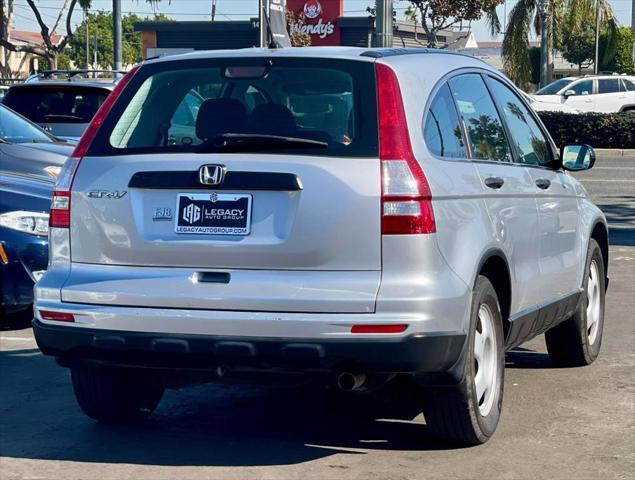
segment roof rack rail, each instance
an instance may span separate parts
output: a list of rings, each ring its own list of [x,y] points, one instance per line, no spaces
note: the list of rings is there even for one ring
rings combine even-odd
[[[110,73],[114,74],[112,79],[116,79],[120,75],[127,73],[125,70],[92,69],[76,69],[72,70],[58,69],[52,70],[45,70],[32,75],[27,78],[26,82],[30,82],[40,80],[46,80],[61,77],[67,79],[70,83],[75,77],[80,76],[84,77],[89,74]]]

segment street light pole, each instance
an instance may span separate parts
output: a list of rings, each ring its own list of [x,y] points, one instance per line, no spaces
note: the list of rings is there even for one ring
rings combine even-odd
[[[540,59],[540,87],[542,88],[548,84],[548,70],[549,66],[548,57],[548,42],[549,34],[548,32],[549,24],[547,16],[548,12],[548,0],[540,0],[539,4],[539,8],[541,32]]]
[[[122,31],[121,8],[121,0],[113,0],[113,42],[114,46],[113,51],[113,70],[122,70]]]
[[[266,2],[269,0],[259,0],[259,46],[262,48],[267,48],[268,44],[268,30],[267,26],[268,21],[267,16]]]

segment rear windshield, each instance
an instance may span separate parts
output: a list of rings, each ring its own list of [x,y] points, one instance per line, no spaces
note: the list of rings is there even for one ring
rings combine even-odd
[[[30,85],[11,89],[4,97],[3,103],[32,121],[38,123],[89,123],[92,118],[109,93],[108,89],[84,87],[73,85]]]
[[[377,127],[374,71],[371,62],[313,59],[258,59],[216,59],[163,62],[144,66],[134,76],[101,128],[89,154],[100,155],[164,152],[209,152],[207,146],[228,136],[240,136],[250,151],[257,151],[263,138],[269,140],[261,152],[294,153],[335,156],[373,156],[377,154]],[[278,140],[294,140],[283,145]]]

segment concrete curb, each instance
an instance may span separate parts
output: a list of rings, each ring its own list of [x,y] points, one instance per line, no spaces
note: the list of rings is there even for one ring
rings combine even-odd
[[[635,149],[607,149],[599,148],[594,150],[598,156],[613,156],[631,158],[635,158]]]

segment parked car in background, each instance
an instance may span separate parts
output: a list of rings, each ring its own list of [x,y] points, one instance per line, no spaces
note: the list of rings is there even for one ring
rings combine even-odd
[[[537,91],[532,97],[543,104],[552,104],[560,106],[564,106],[584,112],[612,113],[635,110],[635,77],[623,75],[596,75],[598,76],[568,77],[557,80]]]
[[[31,309],[33,300],[33,286],[46,269],[48,260],[48,222],[51,197],[54,183],[64,162],[72,150],[73,145],[60,140],[14,112],[4,105],[0,105],[0,320],[7,321],[7,315]]]
[[[427,425],[435,434],[464,445],[484,443],[495,433],[503,402],[505,352],[545,332],[548,351],[555,365],[586,366],[598,357],[602,337],[608,246],[606,219],[578,181],[564,171],[590,169],[596,157],[586,145],[565,146],[559,152],[543,125],[513,84],[498,71],[473,57],[436,50],[313,47],[199,52],[147,61],[121,80],[63,168],[51,202],[51,265],[36,287],[34,334],[40,349],[71,369],[72,383],[80,407],[90,418],[113,423],[137,421],[150,415],[167,387],[215,379],[251,369],[266,383],[267,372],[315,375],[345,391],[375,390],[398,375],[417,385]],[[192,89],[205,99],[196,110],[192,142],[170,143],[169,128]]]
[[[0,102],[8,90],[9,88],[9,86],[4,85],[0,85]]]
[[[104,101],[116,84],[116,78],[89,78],[90,71],[50,71],[43,74],[31,76],[25,83],[12,85],[2,100],[3,103],[56,136],[76,140],[81,136],[99,107]]]
[[[521,92],[526,101],[527,101],[534,111],[538,112],[547,111],[552,111],[575,114],[579,114],[580,110],[571,107],[565,104],[561,104],[545,102],[539,100],[538,97],[532,96],[523,92]]]

